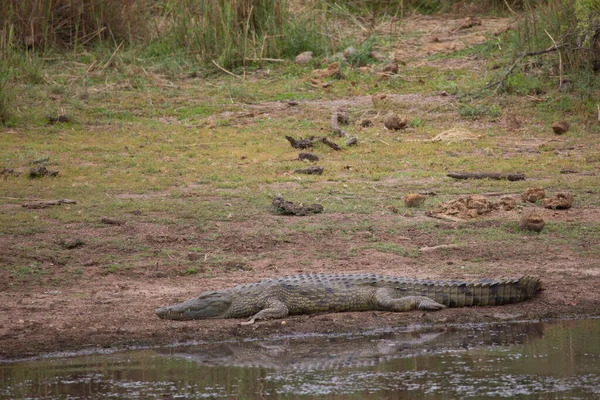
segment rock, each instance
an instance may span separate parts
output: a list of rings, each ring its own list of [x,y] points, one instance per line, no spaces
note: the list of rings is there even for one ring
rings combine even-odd
[[[386,128],[390,130],[398,130],[406,128],[408,122],[407,118],[403,117],[400,117],[394,113],[390,111],[384,118],[383,122],[384,122],[385,129]]]
[[[403,198],[404,204],[407,207],[419,207],[423,205],[426,199],[426,196],[419,194],[411,193],[413,194],[408,194]]]
[[[566,192],[560,192],[553,198],[543,199],[543,207],[550,209],[568,209],[572,207],[573,202],[574,198],[573,194]]]
[[[521,196],[522,201],[527,202],[534,203],[540,200],[545,198],[545,193],[544,189],[540,188],[529,188],[525,190]]]
[[[307,51],[299,54],[295,57],[295,62],[300,65],[307,65],[311,61],[313,57],[313,53],[311,51]]]
[[[555,134],[560,135],[564,134],[565,133],[569,130],[570,126],[568,122],[564,121],[558,121],[553,123],[552,128]]]
[[[519,221],[518,225],[520,229],[525,230],[536,232],[541,232],[544,227],[545,223],[541,215],[538,212],[534,211],[530,212],[524,214]]]
[[[386,65],[383,70],[385,72],[393,74],[397,74],[399,69],[397,64],[391,63],[393,64]]]

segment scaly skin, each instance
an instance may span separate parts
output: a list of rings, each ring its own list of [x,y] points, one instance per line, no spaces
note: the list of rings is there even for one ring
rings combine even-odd
[[[471,281],[440,281],[422,280],[370,274],[310,274],[284,277],[264,280],[257,283],[241,285],[220,291],[203,293],[198,296],[177,305],[162,307],[156,310],[156,314],[163,319],[183,320],[213,318],[240,318],[251,317],[247,324],[260,320],[282,318],[288,315],[324,312],[364,311],[374,310],[391,311],[409,311],[414,309],[434,311],[447,307],[488,306],[516,303],[533,297],[542,289],[539,278],[527,277],[494,280],[486,279]]]

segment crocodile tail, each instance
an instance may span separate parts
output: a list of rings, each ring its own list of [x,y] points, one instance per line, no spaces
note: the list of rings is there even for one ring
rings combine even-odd
[[[435,295],[431,296],[432,293],[425,294],[433,298],[438,302],[450,307],[485,306],[490,306],[515,303],[529,299],[537,295],[543,289],[539,278],[525,276],[520,278],[512,278],[496,280],[487,279],[465,282],[446,282],[439,285],[435,285]]]

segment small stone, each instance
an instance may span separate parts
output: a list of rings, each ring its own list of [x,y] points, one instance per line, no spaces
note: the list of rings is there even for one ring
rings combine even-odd
[[[409,120],[405,117],[401,117],[390,111],[384,118],[384,125],[386,129],[393,130],[398,130],[406,128]]]
[[[527,202],[534,203],[540,200],[545,198],[545,192],[543,188],[529,188],[525,190],[521,196],[522,201]]]
[[[407,195],[403,197],[404,205],[407,207],[412,207],[410,208],[418,207],[422,206],[426,200],[426,196],[419,194],[412,193]]]
[[[525,230],[536,232],[541,232],[544,227],[545,223],[543,219],[540,214],[535,211],[527,213],[522,216],[518,224],[519,228]]]
[[[565,133],[569,130],[570,126],[568,122],[564,121],[558,121],[553,123],[552,128],[555,134],[560,135],[564,134]]]
[[[574,198],[573,194],[566,192],[559,192],[554,198],[544,199],[543,204],[544,207],[550,209],[568,209],[572,207],[573,202]]]
[[[313,53],[311,51],[307,51],[299,54],[295,57],[295,62],[300,65],[307,65],[311,61],[313,57]]]

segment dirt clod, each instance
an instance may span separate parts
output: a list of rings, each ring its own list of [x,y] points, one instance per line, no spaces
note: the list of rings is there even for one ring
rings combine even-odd
[[[114,218],[102,217],[101,219],[101,223],[109,225],[124,225],[126,222],[123,220],[116,219]]]
[[[468,219],[475,218],[481,215],[490,213],[499,209],[500,204],[488,200],[485,196],[477,195],[471,195],[469,196],[460,198],[446,202],[440,204],[436,209],[432,210],[432,214],[439,214],[448,215],[464,219]]]
[[[360,126],[363,127],[367,128],[368,127],[372,127],[373,125],[373,123],[371,119],[365,118],[366,119],[362,119],[359,123]]]
[[[401,117],[390,111],[384,118],[383,122],[385,127],[390,130],[398,130],[406,128],[409,120],[405,117]]]
[[[518,225],[520,229],[525,230],[536,232],[541,232],[545,225],[545,222],[539,212],[535,211],[529,212],[524,214],[519,221]]]
[[[568,192],[561,192],[557,193],[555,197],[546,199],[543,200],[543,207],[550,209],[569,209],[572,207],[574,198],[573,194]]]
[[[38,166],[31,169],[29,173],[29,178],[35,179],[47,176],[55,177],[59,175],[59,171],[55,170],[53,171],[49,170],[44,166]]]
[[[393,63],[385,66],[383,70],[384,72],[393,74],[397,74],[399,69],[397,64]]]
[[[423,205],[426,199],[426,196],[421,194],[411,193],[412,194],[408,194],[403,198],[404,204],[407,207],[415,208],[413,207],[419,207]]]
[[[86,243],[84,241],[78,238],[76,239],[69,239],[61,241],[59,244],[66,249],[74,249],[82,246]]]
[[[281,194],[279,194],[272,200],[272,205],[276,208],[278,213],[289,215],[306,216],[304,215],[320,213],[323,211],[323,206],[319,204],[314,204],[307,206],[300,204],[296,204],[292,202],[288,201],[283,198]]]
[[[521,198],[523,202],[527,202],[534,203],[545,198],[546,197],[545,192],[543,188],[528,188],[522,193]]]
[[[557,121],[552,124],[552,128],[555,134],[560,135],[561,135],[565,133],[569,130],[570,126],[569,122],[563,121]]]
[[[319,166],[313,166],[303,169],[298,169],[294,171],[295,173],[306,174],[321,175],[323,172],[324,168]]]
[[[513,197],[509,196],[505,196],[500,199],[500,204],[503,210],[506,211],[511,211],[515,209],[516,207],[516,201]]]
[[[52,125],[58,123],[67,123],[72,121],[72,119],[69,115],[62,115],[54,116],[48,116],[47,118],[48,124]]]

